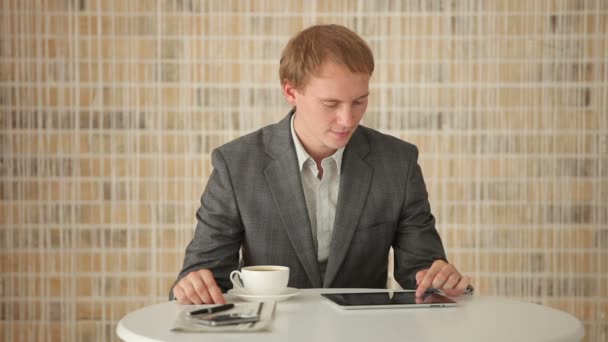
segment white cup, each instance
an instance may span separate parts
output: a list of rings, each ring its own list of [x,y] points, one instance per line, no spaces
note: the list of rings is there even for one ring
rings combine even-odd
[[[281,293],[286,289],[289,279],[289,268],[284,266],[262,265],[264,266],[251,266],[242,268],[241,271],[235,270],[230,273],[230,279],[235,289],[241,290],[251,294],[260,295],[276,295]]]

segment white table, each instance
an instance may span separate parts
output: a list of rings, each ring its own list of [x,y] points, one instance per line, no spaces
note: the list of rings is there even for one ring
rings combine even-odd
[[[272,332],[242,333],[179,333],[170,331],[174,319],[183,306],[173,301],[148,306],[128,314],[119,323],[116,330],[118,336],[125,341],[141,342],[158,341],[265,341],[345,341],[349,342],[364,341],[448,341],[452,342],[463,341],[580,341],[584,335],[584,328],[579,320],[564,312],[540,305],[493,297],[461,296],[459,307],[443,308],[394,309],[370,310],[342,310],[320,296],[319,293],[378,291],[357,289],[307,289],[296,297],[277,303]],[[227,295],[227,302],[237,302],[241,301]]]

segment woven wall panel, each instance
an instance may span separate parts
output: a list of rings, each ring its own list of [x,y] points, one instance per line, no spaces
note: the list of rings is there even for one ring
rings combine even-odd
[[[210,152],[217,146],[282,118],[290,108],[280,93],[277,69],[281,50],[291,35],[310,24],[331,22],[349,25],[371,44],[377,61],[365,124],[417,144],[433,207],[449,258],[474,279],[479,294],[507,296],[547,305],[572,313],[585,323],[587,342],[608,340],[608,2],[601,0],[330,1],[62,0],[1,0],[0,9],[0,339],[8,341],[113,341],[116,322],[132,309],[164,300],[181,264],[185,247],[192,236],[199,197],[210,173]]]

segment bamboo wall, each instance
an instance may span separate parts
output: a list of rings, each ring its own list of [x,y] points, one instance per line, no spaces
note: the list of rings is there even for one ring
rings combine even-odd
[[[210,172],[210,152],[216,146],[282,118],[290,108],[279,92],[278,60],[283,47],[292,34],[314,23],[340,23],[354,29],[370,43],[377,60],[365,124],[418,145],[432,205],[450,260],[474,279],[479,295],[498,295],[544,304],[569,312],[585,322],[586,341],[608,341],[608,0],[415,0],[393,1],[250,0],[0,0],[0,339],[7,341],[113,341],[116,322],[129,311],[166,299],[167,292],[181,266],[185,246],[192,237],[198,201]]]

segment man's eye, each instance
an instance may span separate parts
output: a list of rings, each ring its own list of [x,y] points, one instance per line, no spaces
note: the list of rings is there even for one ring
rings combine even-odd
[[[337,104],[335,103],[324,103],[325,106],[329,108],[333,108],[337,107]]]
[[[356,101],[354,102],[353,103],[353,104],[359,106],[357,105],[362,105],[365,103],[361,101]]]

